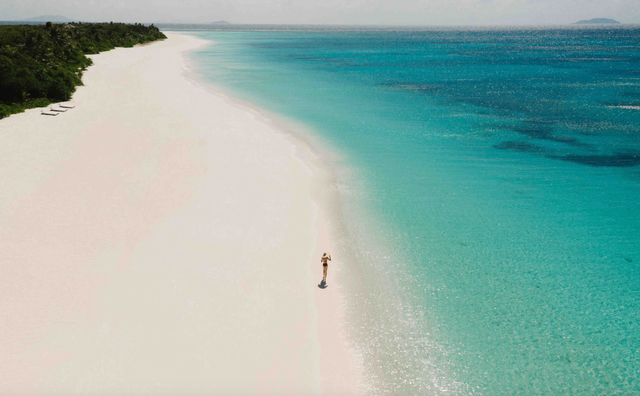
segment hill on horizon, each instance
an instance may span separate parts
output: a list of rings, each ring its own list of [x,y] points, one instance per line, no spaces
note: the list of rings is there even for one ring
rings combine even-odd
[[[35,22],[71,22],[75,21],[73,20],[61,15],[41,15],[41,16],[25,19],[22,21]]]
[[[592,19],[586,20],[582,20],[575,23],[576,24],[619,24],[621,23],[613,19],[603,18],[594,18]]]

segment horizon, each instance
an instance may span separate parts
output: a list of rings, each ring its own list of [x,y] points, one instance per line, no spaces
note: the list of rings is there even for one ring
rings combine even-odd
[[[208,24],[217,21],[227,21],[234,24],[261,25],[323,25],[384,26],[541,26],[573,24],[579,21],[600,18],[614,19],[622,24],[640,24],[640,9],[634,0],[619,0],[612,4],[593,0],[578,0],[556,4],[550,0],[402,0],[395,2],[388,0],[308,0],[300,3],[289,0],[272,0],[256,3],[252,0],[238,0],[232,3],[216,0],[206,4],[199,0],[184,0],[180,3],[170,0],[133,0],[126,2],[119,0],[90,0],[82,3],[75,0],[60,0],[54,4],[41,0],[28,2],[9,0],[0,7],[0,21],[24,21],[36,17],[64,13],[72,21],[106,21],[178,24]]]
[[[18,20],[6,20],[0,19],[0,24],[9,24],[17,22],[33,25],[42,24],[49,22],[56,24],[81,23],[120,23],[129,24],[140,23],[146,25],[174,25],[178,26],[183,25],[206,26],[217,25],[222,27],[231,25],[240,26],[307,26],[360,27],[392,27],[405,28],[449,27],[453,28],[460,27],[475,27],[479,28],[486,27],[559,27],[564,26],[595,27],[635,26],[640,24],[640,23],[629,23],[621,22],[616,20],[617,23],[578,23],[592,19],[614,19],[612,18],[602,18],[596,17],[567,23],[531,24],[471,24],[467,25],[441,24],[393,24],[371,23],[250,23],[234,22],[222,20],[207,22],[195,22],[139,21],[103,20],[86,20],[67,18],[69,20],[34,20],[43,16],[39,16]]]

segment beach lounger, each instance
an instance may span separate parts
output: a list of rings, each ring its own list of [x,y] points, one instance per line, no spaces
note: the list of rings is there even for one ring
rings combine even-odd
[[[63,103],[59,105],[62,108],[71,109],[75,108],[75,104],[71,103]]]
[[[65,112],[69,109],[61,108],[60,107],[54,108],[53,107],[49,110],[53,112],[59,112],[57,113],[64,112]]]
[[[41,115],[56,116],[60,113],[58,112],[54,112],[47,110],[42,110],[41,113]]]

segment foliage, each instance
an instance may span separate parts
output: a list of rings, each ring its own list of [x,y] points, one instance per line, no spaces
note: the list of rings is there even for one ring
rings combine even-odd
[[[23,111],[27,108],[46,106],[50,103],[69,100],[78,85],[82,85],[82,72],[93,63],[85,54],[95,54],[118,47],[128,47],[166,38],[154,25],[111,23],[72,23],[66,24],[26,25],[0,25],[0,118]]]

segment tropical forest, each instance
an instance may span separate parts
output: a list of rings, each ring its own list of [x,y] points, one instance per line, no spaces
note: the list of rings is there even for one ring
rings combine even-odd
[[[41,25],[0,25],[0,118],[23,111],[29,108],[44,107],[50,104],[69,100],[77,87],[82,84],[82,74],[93,61],[85,55],[95,54],[118,47],[127,47],[167,38],[155,25],[112,23],[81,23],[55,24],[48,22]]]

